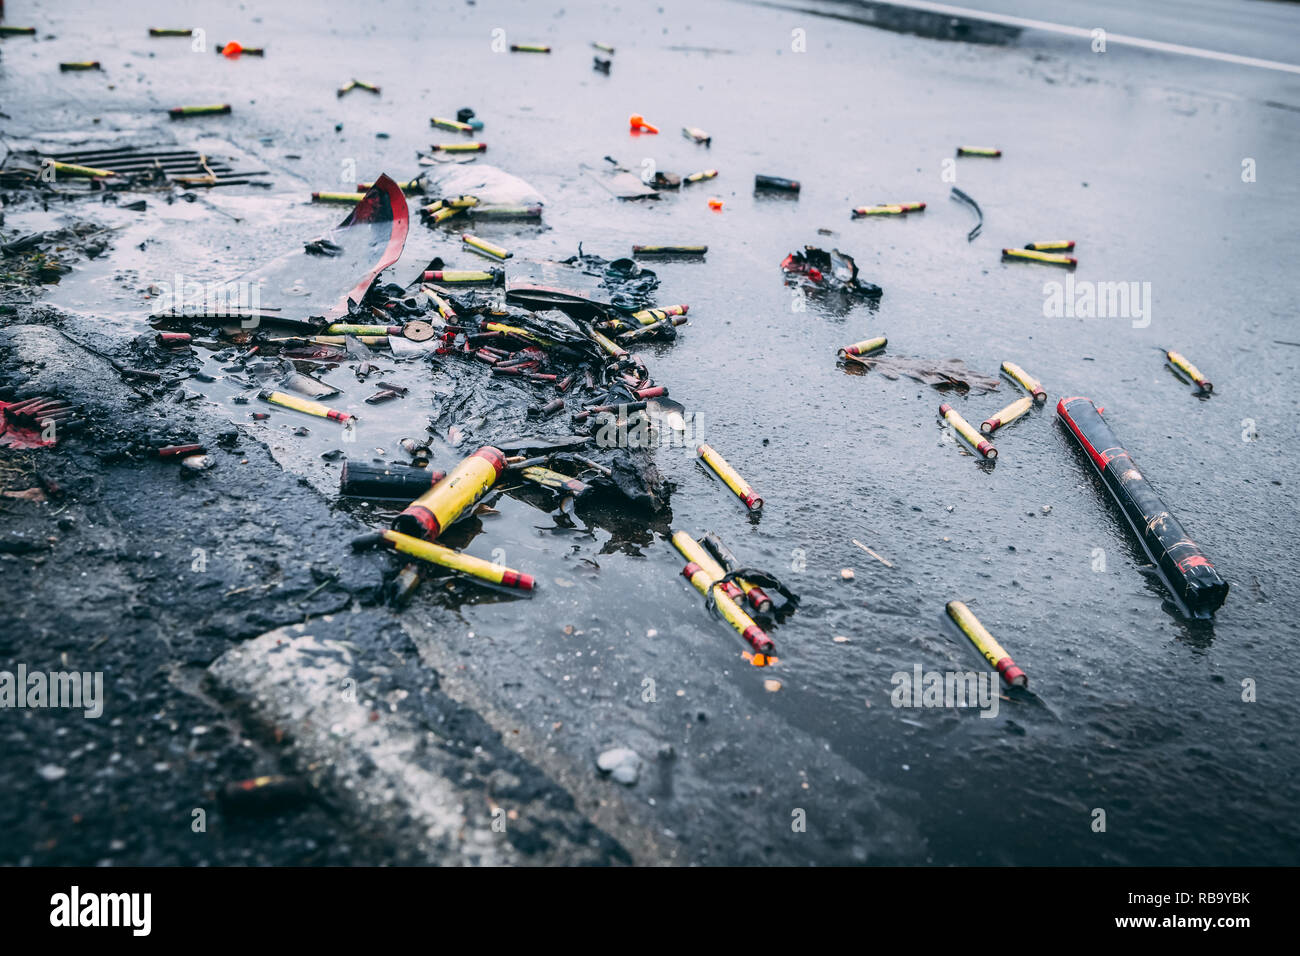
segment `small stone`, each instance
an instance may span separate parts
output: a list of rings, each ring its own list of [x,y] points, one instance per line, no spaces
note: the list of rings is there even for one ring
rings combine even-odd
[[[766,679],[764,682],[764,687],[766,691],[776,693],[783,687],[780,681],[775,679]]]
[[[57,781],[66,776],[67,772],[65,768],[51,764],[41,766],[37,771],[38,775],[47,781],[52,782]]]
[[[841,635],[836,635],[831,639],[836,643],[843,644],[851,642],[849,637]]]
[[[845,567],[841,570],[840,575],[843,580],[848,581],[854,580],[855,576],[854,569]]]

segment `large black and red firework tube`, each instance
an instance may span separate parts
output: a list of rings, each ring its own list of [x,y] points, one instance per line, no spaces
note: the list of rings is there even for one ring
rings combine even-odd
[[[1225,601],[1229,587],[1206,556],[1183,528],[1141,473],[1090,399],[1083,397],[1068,397],[1060,400],[1057,407],[1058,416],[1084,451],[1170,587],[1190,612],[1197,616],[1211,616]]]

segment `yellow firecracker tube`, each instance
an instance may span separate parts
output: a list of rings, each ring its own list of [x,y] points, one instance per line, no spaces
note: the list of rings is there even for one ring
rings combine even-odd
[[[1182,355],[1175,351],[1166,351],[1166,356],[1169,363],[1189,377],[1201,390],[1207,393],[1212,392],[1213,386],[1197,368]]]
[[[487,146],[486,142],[466,142],[462,143],[442,143],[433,145],[432,149],[436,151],[447,152],[483,152],[487,150]]]
[[[1075,243],[1073,240],[1054,240],[1050,241],[1038,241],[1025,244],[1025,249],[1035,251],[1048,251],[1063,252],[1075,250]]]
[[[60,162],[52,160],[46,160],[43,165],[53,170],[56,176],[60,175],[73,177],[94,178],[104,178],[117,175],[114,171]]]
[[[490,446],[484,446],[462,461],[440,481],[418,498],[394,519],[393,530],[429,540],[436,539],[449,525],[471,513],[483,496],[493,485],[506,466],[505,457],[499,450]]]
[[[1033,406],[1034,402],[1032,396],[1025,396],[1012,403],[981,423],[981,431],[988,436],[998,429],[1022,416]]]
[[[1008,361],[1004,361],[1001,366],[1003,372],[1011,378],[1032,395],[1034,402],[1038,404],[1046,403],[1047,395],[1040,382],[1015,363]]]
[[[990,459],[995,459],[998,453],[992,444],[986,440],[950,405],[943,403],[940,407],[940,414],[961,436],[985,458]]]
[[[672,534],[672,543],[687,561],[698,565],[714,584],[722,580],[726,572],[702,546],[686,532],[677,531]],[[743,596],[741,588],[734,582],[722,586],[725,593],[735,601],[740,602]]]
[[[717,586],[722,577],[722,570],[690,536],[680,531],[673,534],[673,544],[685,555],[691,550],[707,559],[709,568],[690,558],[682,573],[706,597],[711,593],[716,606],[724,618],[760,654],[769,656],[775,648],[771,639],[740,606],[737,599],[727,589]],[[736,588],[734,594],[740,594]]]
[[[1026,260],[1074,268],[1077,264],[1077,259],[1074,257],[1025,249],[1003,248],[1002,252],[1003,258]]]
[[[474,129],[470,124],[447,118],[439,117],[431,117],[430,120],[431,125],[438,128],[461,132],[472,133]]]
[[[351,414],[333,409],[320,403],[285,393],[271,390],[264,390],[258,394],[261,400],[318,417],[327,418],[345,423],[357,420],[356,416]]]
[[[365,196],[365,192],[349,192],[345,193],[323,192],[313,192],[311,195],[311,202],[317,203],[354,204],[360,202]]]
[[[659,308],[643,310],[633,313],[632,318],[643,325],[650,325],[673,316],[685,316],[689,310],[689,305],[681,304]]]
[[[746,505],[752,513],[762,510],[764,501],[739,474],[717,451],[707,444],[701,442],[696,449],[696,453]]]
[[[837,353],[838,357],[843,358],[850,356],[861,356],[885,348],[887,344],[887,337],[881,336],[852,344],[841,348]]]
[[[959,146],[957,149],[957,156],[1001,157],[1002,152],[999,148],[968,146]]]
[[[854,208],[852,212],[853,218],[869,216],[898,215],[903,215],[908,211],[901,205],[895,204],[893,205],[863,206]]]
[[[718,177],[718,170],[714,169],[708,169],[683,177],[683,182],[689,184],[709,180]]]
[[[946,611],[950,617],[982,655],[1000,674],[1008,685],[1016,687],[1027,687],[1028,681],[1027,675],[1016,664],[964,603],[960,601],[951,601],[946,606]]]
[[[629,353],[600,332],[593,330],[591,334],[594,340],[608,354],[615,358],[620,359],[626,357]]]
[[[492,562],[456,551],[439,544],[393,530],[388,530],[354,541],[354,547],[365,544],[376,538],[390,545],[394,550],[417,559],[469,575],[487,582],[530,592],[535,588],[535,580],[532,576]]]
[[[502,247],[467,233],[462,235],[462,241],[467,245],[477,250],[500,260],[512,257],[513,253]]]

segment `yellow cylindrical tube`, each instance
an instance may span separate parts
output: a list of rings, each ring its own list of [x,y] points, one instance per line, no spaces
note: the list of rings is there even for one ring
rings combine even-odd
[[[983,656],[1002,676],[1010,686],[1025,687],[1028,683],[1027,675],[1016,664],[964,603],[960,601],[951,601],[946,606],[946,612]]]
[[[437,128],[441,128],[460,132],[473,133],[473,127],[466,123],[451,119],[439,117],[431,117],[430,121],[431,125]]]
[[[342,422],[348,422],[357,419],[354,415],[336,410],[317,402],[278,391],[265,390],[259,393],[259,398],[265,401],[318,417],[327,418]]]
[[[1213,391],[1213,386],[1196,367],[1182,355],[1175,351],[1166,351],[1166,357],[1170,363],[1185,374],[1205,392]]]
[[[943,403],[940,407],[940,414],[969,444],[977,449],[983,457],[994,460],[997,456],[997,450],[986,440],[950,405]]]
[[[114,171],[98,168],[60,162],[52,160],[46,160],[43,165],[52,169],[56,175],[89,178],[103,178],[117,175]]]
[[[470,513],[503,471],[506,463],[504,456],[499,450],[490,446],[484,446],[462,461],[440,481],[409,505],[393,522],[393,529],[402,533],[432,540],[436,538],[451,524]]]
[[[881,336],[852,344],[839,349],[837,355],[841,358],[848,356],[859,356],[868,354],[886,347],[887,343],[887,337]]]
[[[964,156],[1001,157],[1001,152],[1000,148],[968,146],[959,146],[957,149],[957,156]]]
[[[447,143],[435,144],[431,147],[434,151],[451,152],[485,152],[488,145],[484,142],[465,142],[463,143]]]
[[[365,345],[375,347],[385,347],[389,345],[387,333],[380,335],[361,334],[355,336],[359,342]],[[309,337],[309,341],[315,344],[330,345],[346,345],[346,335],[318,335]]]
[[[452,550],[444,546],[393,530],[381,532],[382,538],[401,553],[493,583],[531,592],[535,586],[535,580],[532,576],[498,564]]]
[[[985,434],[991,434],[999,428],[1015,420],[1025,414],[1034,404],[1032,396],[1025,396],[1012,403],[981,423],[981,431]]]
[[[1072,240],[1054,240],[1052,241],[1039,241],[1027,243],[1024,249],[1035,251],[1054,251],[1059,252],[1072,251],[1075,247],[1075,242]]]
[[[314,192],[311,194],[312,202],[321,203],[331,203],[350,204],[360,202],[366,194],[362,192],[342,192],[338,193],[332,192]]]
[[[1006,248],[1002,249],[1002,257],[1035,261],[1049,264],[1060,265],[1072,268],[1077,265],[1077,261],[1074,257],[1025,249]]]
[[[751,512],[761,511],[764,501],[721,455],[709,445],[701,443],[696,450],[697,454],[747,506]]]
[[[893,215],[902,215],[908,211],[901,205],[897,204],[891,205],[865,206],[854,208],[852,212],[854,218],[868,216]]]
[[[1004,361],[1001,367],[1003,372],[1015,381],[1031,394],[1035,402],[1039,404],[1046,403],[1047,395],[1040,382],[1015,363],[1008,361]]]
[[[467,245],[493,257],[502,260],[512,257],[513,253],[502,247],[467,233],[462,235],[462,241]]]

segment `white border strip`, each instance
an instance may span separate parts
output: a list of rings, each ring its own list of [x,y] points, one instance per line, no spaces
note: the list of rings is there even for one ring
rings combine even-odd
[[[1042,31],[1088,39],[1092,39],[1092,29],[1068,26],[1039,20],[977,10],[921,0],[878,0],[882,4]],[[1106,42],[1157,51],[1296,74],[1300,74],[1300,65],[1292,64],[1123,35],[1106,31]]]

